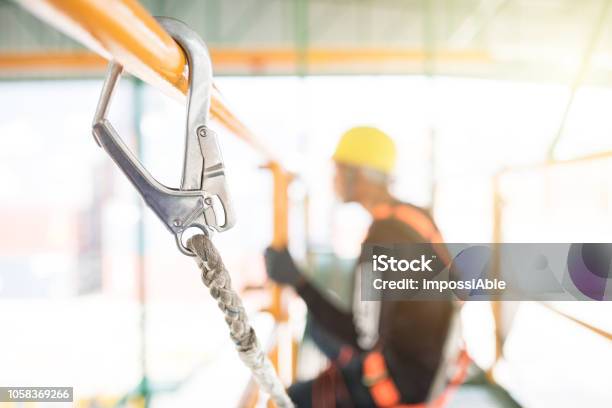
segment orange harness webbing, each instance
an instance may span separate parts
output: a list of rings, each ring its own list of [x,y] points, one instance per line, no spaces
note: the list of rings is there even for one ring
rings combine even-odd
[[[442,238],[438,230],[429,217],[428,217],[420,211],[407,205],[397,205],[393,206],[388,204],[382,204],[375,207],[373,211],[373,215],[375,219],[395,218],[409,226],[416,231],[427,241],[433,243],[442,243]]]
[[[393,380],[389,375],[382,353],[378,351],[371,352],[365,357],[363,366],[364,378],[364,383],[369,387],[371,396],[376,404],[379,408],[441,408],[446,406],[460,385],[464,382],[471,360],[465,350],[462,350],[459,356],[456,371],[449,383],[440,396],[433,401],[428,403],[410,404],[400,404],[401,398],[401,394]]]
[[[384,204],[380,204],[374,208],[372,212],[374,219],[380,220],[390,218],[394,218],[410,227],[428,242],[432,244],[442,244],[443,240],[439,231],[431,219],[427,216],[417,209],[409,206],[400,204],[396,205]],[[434,250],[447,265],[451,260],[446,248],[441,245],[433,245]]]

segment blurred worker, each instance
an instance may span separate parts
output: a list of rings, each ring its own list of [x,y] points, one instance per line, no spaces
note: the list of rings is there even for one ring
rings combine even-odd
[[[305,302],[314,321],[329,335],[344,344],[335,364],[313,380],[294,384],[289,389],[289,394],[298,407],[395,407],[404,404],[422,403],[427,399],[439,365],[453,314],[453,306],[450,301],[392,301],[360,302],[358,283],[352,312],[341,311],[299,271],[287,250],[281,251],[268,248],[266,252],[266,263],[269,277],[279,283],[293,286]],[[425,210],[395,199],[389,192],[390,179],[396,160],[396,148],[390,137],[378,129],[370,127],[356,127],[345,133],[341,138],[333,157],[336,167],[334,183],[336,193],[343,202],[357,202],[369,212],[373,219],[364,243],[428,243],[441,242],[441,237],[433,220]]]

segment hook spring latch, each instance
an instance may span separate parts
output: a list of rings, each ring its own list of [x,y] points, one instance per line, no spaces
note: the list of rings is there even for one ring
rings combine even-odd
[[[93,135],[96,141],[112,158],[139,192],[146,203],[164,223],[175,236],[178,247],[186,255],[195,255],[183,244],[182,235],[186,229],[196,227],[207,233],[212,229],[221,232],[230,228],[236,223],[226,183],[223,160],[216,136],[207,126],[212,86],[212,66],[206,45],[195,32],[179,21],[168,18],[157,18],[160,23],[185,51],[189,66],[189,89],[187,101],[187,118],[185,152],[181,185],[178,189],[165,186],[156,180],[144,167],[123,141],[106,117],[113,92],[121,75],[122,67],[114,61],[110,63],[108,73],[102,91],[93,123]]]

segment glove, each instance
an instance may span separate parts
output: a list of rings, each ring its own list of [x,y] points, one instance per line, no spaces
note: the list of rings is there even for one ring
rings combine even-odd
[[[278,283],[294,286],[297,286],[302,279],[303,279],[302,274],[295,264],[289,252],[286,248],[282,250],[278,250],[268,247],[264,254],[267,273],[270,279]]]

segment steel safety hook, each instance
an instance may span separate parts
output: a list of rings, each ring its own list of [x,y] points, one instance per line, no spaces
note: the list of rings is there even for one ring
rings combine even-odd
[[[126,145],[106,117],[113,92],[122,73],[122,67],[114,61],[110,63],[108,73],[101,93],[93,123],[93,135],[96,141],[111,157],[137,189],[146,203],[164,223],[175,236],[179,250],[187,255],[195,255],[183,244],[182,237],[185,230],[191,227],[196,227],[207,233],[210,229],[222,232],[232,227],[235,223],[235,217],[226,183],[224,166],[216,135],[207,127],[212,85],[212,68],[209,54],[206,46],[197,33],[181,22],[172,18],[156,18],[186,52],[189,68],[189,90],[187,100],[186,142],[181,185],[178,189],[168,187],[160,183],[146,170],[142,164]]]

